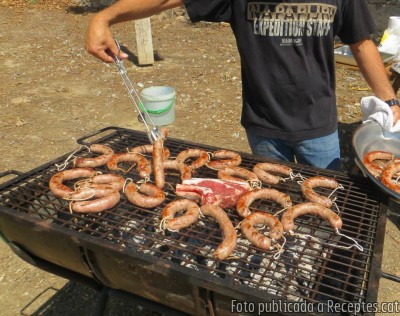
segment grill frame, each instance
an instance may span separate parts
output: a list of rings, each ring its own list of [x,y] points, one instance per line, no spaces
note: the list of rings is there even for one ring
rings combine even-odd
[[[172,259],[163,260],[142,252],[136,252],[128,247],[122,248],[111,242],[66,228],[60,225],[46,222],[6,207],[0,204],[0,231],[11,244],[34,256],[68,270],[73,271],[87,278],[91,278],[106,286],[126,291],[176,308],[176,302],[189,299],[195,304],[188,307],[181,306],[182,311],[200,315],[206,313],[206,297],[202,292],[214,293],[215,305],[229,305],[229,302],[221,302],[221,298],[257,302],[281,298],[276,295],[212,275],[208,272],[199,271],[174,263]],[[373,204],[375,223],[368,239],[372,239],[367,262],[362,263],[369,266],[364,273],[369,276],[361,281],[368,283],[362,301],[369,302],[376,302],[381,268],[386,217],[386,206],[373,190],[366,190],[365,178],[296,164],[285,163],[308,177],[317,174],[337,178],[340,183],[346,182],[350,188],[345,192],[359,196],[366,196],[368,201],[363,200],[366,205]],[[16,189],[35,182],[36,177],[46,175],[47,179],[54,173],[54,164],[65,160],[71,154],[69,153],[24,174],[16,173],[18,177],[0,185],[0,192]],[[128,135],[142,140],[147,139],[146,133],[115,127],[107,127],[79,139],[78,144],[105,143],[119,141]],[[159,293],[148,293],[129,283],[123,285],[125,276],[119,277],[109,271],[115,271],[117,266],[120,271],[133,271],[135,266],[137,275],[149,275],[149,280],[142,280],[143,288],[151,286],[157,278],[161,278],[157,286],[165,288]],[[203,148],[209,151],[216,150],[221,148],[169,138],[164,145],[169,148],[169,144],[175,144],[173,153],[191,147]],[[174,294],[178,296],[171,302],[165,301],[166,293],[173,292],[177,285],[170,287],[163,278],[167,275],[167,280],[175,280],[184,291]],[[240,152],[247,168],[246,159],[253,163],[270,160]],[[354,213],[344,221],[356,223]],[[353,197],[352,204],[362,199],[362,197]],[[326,273],[320,273],[319,278],[329,278]],[[325,262],[324,270],[330,272]],[[61,248],[68,249],[67,255]],[[305,219],[298,221],[305,224]],[[60,242],[65,247],[59,247]],[[168,273],[163,272],[166,267]]]

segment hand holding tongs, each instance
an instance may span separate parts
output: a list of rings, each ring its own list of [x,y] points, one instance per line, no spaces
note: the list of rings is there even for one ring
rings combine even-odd
[[[140,97],[133,85],[131,81],[127,75],[126,69],[123,64],[123,60],[118,57],[121,50],[119,42],[115,38],[115,42],[118,48],[118,54],[113,56],[113,58],[118,68],[118,71],[128,92],[129,95],[138,111],[143,123],[144,123],[148,132],[148,137],[151,143],[154,143],[155,141],[165,139],[164,134],[160,130],[154,123],[147,111],[141,102]],[[147,123],[143,114],[143,112],[147,116],[153,127],[151,128]]]

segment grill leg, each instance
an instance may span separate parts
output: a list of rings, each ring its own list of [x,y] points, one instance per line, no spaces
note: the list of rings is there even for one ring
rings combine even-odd
[[[107,287],[103,287],[100,293],[99,300],[98,298],[98,303],[94,312],[94,315],[96,316],[100,316],[104,315],[104,312],[108,301],[110,289]]]

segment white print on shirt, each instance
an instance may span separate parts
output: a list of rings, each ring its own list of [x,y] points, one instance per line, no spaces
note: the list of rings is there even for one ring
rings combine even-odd
[[[320,3],[277,3],[255,2],[249,2],[247,9],[247,19],[253,22],[253,31],[256,36],[281,37],[281,45],[285,46],[298,45],[302,45],[302,38],[307,37],[322,37],[328,35],[337,10],[336,6]]]

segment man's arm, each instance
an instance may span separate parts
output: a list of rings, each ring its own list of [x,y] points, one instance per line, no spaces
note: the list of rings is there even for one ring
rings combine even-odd
[[[115,24],[133,20],[145,18],[161,12],[165,10],[181,6],[183,5],[183,0],[119,0],[119,1],[95,15],[91,20],[88,28],[85,47],[88,52],[94,56],[105,62],[113,62],[113,56],[118,54],[118,49],[110,30],[110,26]],[[121,52],[119,56],[121,58],[127,58],[126,54]]]
[[[396,99],[396,96],[388,78],[385,68],[376,45],[370,39],[366,39],[354,44],[349,45],[350,48],[361,72],[366,81],[374,92],[375,96],[385,101],[387,100]],[[394,117],[394,123],[395,125],[400,118],[400,106],[393,106],[392,109]]]

